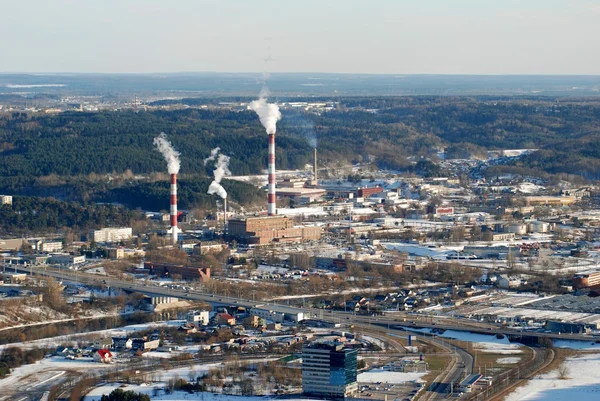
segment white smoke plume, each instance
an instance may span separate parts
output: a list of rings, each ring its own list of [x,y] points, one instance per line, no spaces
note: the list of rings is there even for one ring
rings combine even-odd
[[[180,167],[180,161],[179,159],[180,153],[175,150],[172,145],[170,141],[169,142],[165,133],[162,133],[154,139],[153,142],[157,149],[162,154],[168,165],[168,170],[169,174],[178,174]]]
[[[258,100],[254,100],[249,104],[249,108],[257,113],[262,124],[265,128],[268,134],[274,134],[276,131],[276,124],[281,118],[281,114],[277,105],[267,102],[267,98],[269,93],[267,88],[263,88],[260,93]]]
[[[214,178],[209,187],[207,193],[210,194],[216,194],[223,199],[227,199],[227,194],[226,190],[222,187],[220,183],[223,178],[231,175],[229,168],[230,157],[223,154],[219,154],[215,164],[216,168],[213,172]],[[213,156],[213,152],[215,157],[219,151],[218,147],[211,152],[212,161],[216,159]]]
[[[221,148],[217,147],[212,150],[211,151],[210,156],[204,159],[204,164],[205,166],[209,163],[207,162],[213,161],[215,160]]]

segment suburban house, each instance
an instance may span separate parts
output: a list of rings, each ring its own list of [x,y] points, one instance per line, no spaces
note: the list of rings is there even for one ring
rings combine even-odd
[[[114,350],[131,349],[132,347],[132,339],[131,339],[127,337],[112,337],[112,349]]]
[[[234,317],[227,313],[218,313],[215,317],[215,323],[218,325],[228,325],[232,326],[236,324],[236,320]]]
[[[94,361],[100,362],[103,363],[110,363],[112,360],[113,355],[112,354],[108,349],[99,349],[94,353],[93,357]]]
[[[154,350],[158,348],[160,344],[160,340],[159,339],[153,340],[149,340],[145,338],[135,338],[133,339],[132,340],[132,347],[131,345],[132,350],[136,350],[147,351]]]

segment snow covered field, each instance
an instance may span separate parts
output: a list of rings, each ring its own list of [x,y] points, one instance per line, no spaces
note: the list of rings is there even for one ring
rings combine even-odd
[[[57,383],[62,377],[77,371],[84,371],[95,370],[100,371],[111,366],[95,362],[90,358],[80,358],[76,360],[70,360],[60,357],[46,358],[33,364],[24,365],[13,370],[11,374],[0,381],[0,387],[6,395],[13,391],[15,396],[23,390],[30,391],[34,391],[42,389],[49,385]]]
[[[507,357],[503,358],[498,358],[496,361],[497,364],[506,365],[512,364],[516,364],[520,362],[521,358],[519,357]]]
[[[192,400],[207,401],[266,401],[280,399],[280,397],[256,396],[236,396],[210,393],[206,392],[189,394],[185,392],[175,392],[171,394],[165,394],[164,391],[160,390],[161,386],[129,385],[125,387],[115,384],[111,385],[107,385],[94,389],[84,397],[84,401],[100,401],[102,395],[107,394],[117,388],[121,388],[126,391],[129,390],[146,394],[150,396],[152,400],[184,401]],[[285,398],[286,401],[315,401],[300,397],[296,398]],[[157,395],[153,395],[157,389]]]
[[[429,372],[412,372],[408,373],[402,372],[394,372],[386,370],[382,368],[377,368],[359,374],[356,380],[360,383],[375,383],[379,382],[386,383],[401,383],[415,381],[422,381],[421,378]]]
[[[568,379],[564,380],[558,379],[559,375],[557,370],[536,377],[531,380],[524,386],[519,388],[513,393],[508,396],[504,401],[561,401],[575,399],[578,401],[596,401],[600,399],[600,360],[600,354],[593,354],[569,358],[562,364],[568,368]]]
[[[508,338],[504,337],[500,339],[493,335],[480,334],[451,330],[447,330],[440,334],[435,334],[439,337],[453,339],[473,343],[473,348],[485,353],[502,354],[519,354],[523,352],[520,348],[522,344],[509,342]],[[432,329],[428,328],[416,329],[407,327],[406,330],[416,332],[431,333]]]
[[[140,324],[135,324],[117,328],[67,335],[53,337],[37,340],[22,342],[24,343],[0,345],[0,351],[7,347],[15,346],[17,345],[21,348],[32,348],[36,347],[43,348],[54,348],[59,345],[66,344],[74,345],[81,338],[90,336],[107,337],[130,334],[134,332],[168,326],[180,326],[185,321],[179,320],[172,320],[170,321],[166,321],[152,322]]]

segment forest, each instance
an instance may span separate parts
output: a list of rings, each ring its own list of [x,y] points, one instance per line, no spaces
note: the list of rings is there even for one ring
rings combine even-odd
[[[302,168],[311,161],[311,143],[317,140],[321,165],[337,162],[374,162],[380,167],[419,172],[415,160],[436,160],[436,153],[445,149],[449,157],[485,156],[488,150],[530,148],[538,151],[512,162],[514,166],[550,174],[561,173],[577,174],[590,179],[600,179],[600,101],[596,98],[500,97],[405,96],[401,97],[360,97],[338,98],[335,110],[319,114],[284,109],[282,119],[278,125],[277,150],[277,169]],[[255,114],[250,111],[237,111],[214,108],[200,109],[191,107],[187,109],[142,111],[67,112],[56,115],[10,113],[0,114],[0,191],[46,196],[48,192],[69,198],[69,192],[75,191],[78,196],[91,191],[91,200],[97,191],[89,188],[89,181],[81,178],[92,174],[148,174],[167,171],[164,160],[153,148],[152,138],[164,131],[181,154],[181,173],[210,178],[213,166],[205,166],[203,162],[213,148],[219,146],[231,159],[230,169],[234,175],[256,174],[265,169],[267,156],[266,136]],[[45,185],[39,181],[52,181],[77,183],[85,187],[74,190],[71,185]],[[180,102],[192,104],[214,104],[214,99],[187,99]],[[126,190],[103,189],[98,192],[123,197]],[[152,185],[135,190],[142,196]]]
[[[50,198],[42,198],[14,196],[12,205],[1,205],[0,210],[0,233],[18,237],[25,234],[38,233],[50,233],[67,226],[75,231],[85,231],[89,229],[112,226],[129,226],[133,220],[142,218],[141,213],[114,205],[87,204],[83,205],[75,202],[65,202]]]

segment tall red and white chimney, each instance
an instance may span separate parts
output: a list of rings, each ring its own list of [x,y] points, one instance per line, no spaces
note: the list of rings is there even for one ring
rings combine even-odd
[[[273,216],[276,215],[276,183],[275,160],[275,133],[269,133],[268,138],[269,138],[268,157],[268,209],[267,211],[269,216]]]
[[[178,231],[177,224],[177,174],[171,174],[170,200],[170,215],[171,237],[171,242],[173,246],[177,244]]]

